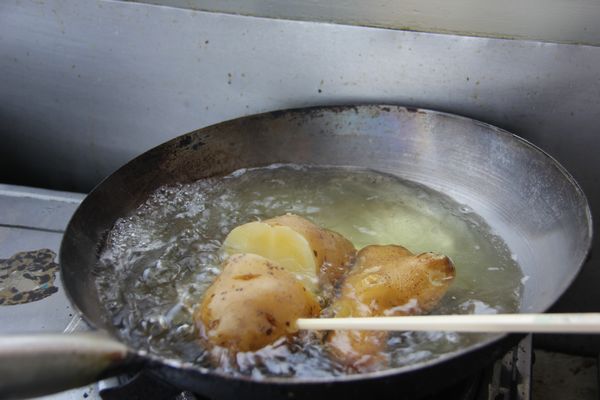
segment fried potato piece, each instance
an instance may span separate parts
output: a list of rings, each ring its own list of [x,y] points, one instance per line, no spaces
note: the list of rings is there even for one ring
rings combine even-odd
[[[302,317],[317,317],[320,312],[320,307],[314,295],[287,270],[273,262],[261,256],[253,254],[235,254],[225,260],[222,272],[206,292],[202,302],[194,313],[194,320],[203,338],[212,344],[236,351],[255,351],[273,342],[283,336],[294,334],[297,330],[295,320]]]
[[[223,244],[224,249],[228,254],[243,253],[257,254],[272,260],[296,275],[311,291],[315,292],[319,283],[335,285],[348,268],[352,261],[356,251],[352,243],[336,232],[322,228],[308,220],[293,214],[287,214],[260,222],[251,222],[234,228],[226,238]]]
[[[455,275],[454,266],[448,257],[431,253],[413,254],[402,246],[390,245],[384,246],[372,245],[364,248],[358,252],[355,266],[345,280],[339,297],[332,306],[336,317],[402,316],[426,313],[436,306],[447,290]],[[387,340],[387,332],[361,331],[336,331],[331,334],[328,339],[330,349],[336,358],[352,369],[363,371],[373,370],[386,361],[382,351]]]

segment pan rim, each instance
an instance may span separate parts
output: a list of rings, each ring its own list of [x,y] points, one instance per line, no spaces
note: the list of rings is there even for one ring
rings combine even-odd
[[[531,151],[540,153],[548,160],[549,164],[556,168],[567,182],[572,186],[578,199],[582,201],[588,230],[585,246],[580,260],[573,264],[575,272],[571,277],[560,282],[558,294],[550,303],[541,308],[538,312],[545,312],[558,301],[579,274],[591,250],[593,238],[593,221],[588,199],[578,182],[554,157],[528,140],[499,127],[470,117],[431,109],[384,103],[358,103],[341,105],[324,105],[277,110],[244,116],[212,124],[175,137],[148,150],[130,160],[100,182],[89,192],[69,221],[59,251],[59,259],[63,258],[65,242],[64,238],[71,229],[72,223],[81,208],[86,205],[86,200],[111,177],[126,168],[148,152],[156,150],[183,137],[238,121],[252,118],[279,117],[291,114],[299,114],[309,112],[347,112],[353,110],[358,113],[359,109],[376,109],[381,112],[405,112],[448,117],[455,120],[462,120],[482,126],[491,132],[512,138]],[[165,357],[132,347],[117,336],[110,334],[113,338],[126,345],[131,353],[157,364],[232,381],[246,381],[256,384],[264,384],[285,386],[308,385],[349,382],[382,378],[408,373],[442,364],[469,353],[473,353],[495,343],[499,343],[514,335],[502,334],[495,334],[468,347],[438,356],[433,359],[399,367],[364,373],[340,375],[336,376],[303,378],[295,377],[267,377],[256,379],[251,377],[234,375],[213,369],[205,368],[174,358]],[[67,297],[73,308],[91,328],[105,330],[94,322],[82,311],[65,284],[64,274],[60,273],[61,281]]]

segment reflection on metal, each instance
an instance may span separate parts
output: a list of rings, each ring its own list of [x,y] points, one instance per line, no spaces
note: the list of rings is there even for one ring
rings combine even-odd
[[[44,193],[45,191],[41,189],[34,191],[31,190],[27,191],[21,191],[10,188],[6,185],[0,185],[0,196],[11,197],[17,199],[25,198],[30,199],[35,199],[43,201],[50,201],[63,202],[75,204],[79,204],[82,200],[79,198],[75,198],[66,196],[54,195],[48,195]],[[4,186],[7,189],[3,189]]]
[[[83,330],[87,329],[86,325],[82,318],[79,314],[75,314],[64,329],[62,333],[71,333],[75,332],[79,330]]]

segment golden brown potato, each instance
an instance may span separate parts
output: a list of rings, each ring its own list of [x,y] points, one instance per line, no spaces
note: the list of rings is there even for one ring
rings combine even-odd
[[[223,247],[228,254],[243,253],[249,253],[261,255],[278,263],[291,272],[297,275],[308,288],[315,292],[318,284],[336,284],[353,260],[356,251],[352,243],[337,233],[320,227],[304,218],[291,214],[288,214],[259,222],[252,222],[234,228],[226,238]]]
[[[229,257],[224,263],[222,272],[206,292],[201,304],[194,313],[194,319],[202,336],[212,344],[236,351],[256,351],[283,336],[290,335],[296,331],[295,322],[298,318],[319,316],[320,306],[312,293],[289,272],[275,263],[261,256],[253,254],[237,254]]]
[[[401,246],[382,246],[372,245],[364,248],[358,253],[356,265],[346,279],[342,288],[342,297],[351,297],[357,300],[359,305],[368,306],[370,315],[404,315],[429,312],[442,298],[455,275],[454,266],[448,257],[431,253],[423,253],[414,255]],[[356,311],[363,313],[363,307],[359,306]]]
[[[358,252],[355,266],[347,277],[341,289],[341,294],[332,306],[336,317],[400,316],[422,314],[430,311],[445,294],[455,275],[454,266],[448,257],[431,253],[413,254],[402,246],[389,245],[385,246],[372,245],[364,248]],[[387,339],[386,332],[358,331],[335,331],[329,337],[329,345],[334,355],[351,368],[362,371],[373,369],[386,360],[382,353]]]

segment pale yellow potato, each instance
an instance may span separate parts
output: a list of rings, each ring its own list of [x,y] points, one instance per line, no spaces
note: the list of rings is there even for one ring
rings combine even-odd
[[[364,248],[358,252],[355,265],[343,284],[339,298],[332,305],[336,317],[400,316],[427,313],[436,305],[445,294],[455,275],[454,266],[448,257],[431,253],[413,254],[402,246],[389,245],[385,246],[372,245]],[[386,332],[360,331],[335,331],[328,337],[329,346],[335,356],[351,368],[360,371],[375,369],[385,360],[383,352],[387,338]]]
[[[356,252],[354,245],[347,239],[337,232],[327,229],[321,227],[304,218],[291,214],[288,214],[263,221],[274,227],[283,226],[289,227],[303,236],[308,242],[313,253],[315,262],[316,269],[315,270],[322,282],[336,284],[339,280],[347,271],[354,259]]]
[[[263,222],[252,222],[234,228],[226,238],[224,242],[223,247],[227,254],[244,253],[257,254],[274,261],[292,273],[306,285],[311,291],[315,292],[318,284],[314,255],[307,240],[300,234],[289,227],[283,226],[272,226]]]
[[[321,227],[297,215],[288,214],[259,222],[252,222],[234,228],[226,238],[222,246],[228,254],[243,253],[257,254],[272,260],[298,276],[307,287],[315,292],[319,284],[328,284],[335,285],[347,270],[356,252],[353,244],[338,233]]]
[[[297,329],[294,322],[299,318],[319,316],[320,307],[314,295],[288,271],[274,262],[256,254],[235,254],[225,260],[222,272],[205,293],[202,303],[195,311],[193,316],[202,337],[213,345],[224,347],[234,351],[255,351],[273,342],[281,337],[294,334]]]

